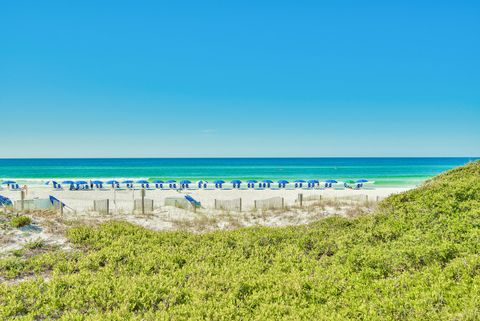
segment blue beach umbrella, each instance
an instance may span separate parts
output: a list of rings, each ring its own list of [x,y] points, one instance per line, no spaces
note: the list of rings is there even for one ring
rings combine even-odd
[[[14,181],[8,180],[3,182],[2,181],[2,185],[7,185],[16,184],[16,182]]]
[[[59,184],[55,181],[51,180],[52,181],[48,181],[44,184],[47,185],[52,185],[50,184],[55,185]]]
[[[315,183],[319,183],[319,181],[314,179],[310,180],[309,179],[308,183],[315,184]]]
[[[261,181],[264,183],[270,184],[274,182],[273,181],[268,179]]]
[[[126,184],[131,184],[135,181],[131,180],[125,180],[121,183]],[[109,184],[109,182],[106,183]]]
[[[114,185],[119,184],[119,182],[115,180],[110,180],[105,183],[107,184]],[[92,183],[97,184],[95,182]]]
[[[62,184],[71,185],[75,184],[75,182],[71,180],[65,180],[67,181],[63,181]]]
[[[365,183],[369,181],[366,179],[360,179],[355,182],[357,183]]]
[[[167,183],[176,183],[176,180],[169,180],[167,181],[165,182]]]
[[[215,179],[214,184],[223,184],[226,182],[222,180],[216,180]]]
[[[76,181],[75,184],[80,185],[87,185],[88,183],[88,182],[80,180],[81,181]]]
[[[242,181],[237,179],[238,180],[233,180],[229,183],[234,184],[241,184]]]
[[[307,181],[303,180],[299,179],[300,180],[296,180],[293,182],[298,183],[304,183]]]
[[[335,180],[331,179],[327,180],[324,181],[327,183],[339,183]]]
[[[205,188],[207,186],[208,182],[209,181],[203,180],[201,180],[197,182],[198,189],[199,188]]]
[[[104,183],[103,182],[99,180],[95,180],[91,182],[96,185],[100,185]],[[108,182],[105,184],[114,184],[112,183],[108,183]]]
[[[161,180],[154,180],[153,183],[156,184],[162,184],[165,182]]]
[[[137,181],[136,182],[136,183],[141,184],[149,184],[149,182],[145,180],[139,180]]]
[[[281,184],[287,184],[290,183],[286,180],[279,180],[278,183]]]
[[[257,180],[247,180],[247,183],[257,183]]]
[[[180,184],[191,184],[191,181],[189,180],[184,180],[180,181]]]

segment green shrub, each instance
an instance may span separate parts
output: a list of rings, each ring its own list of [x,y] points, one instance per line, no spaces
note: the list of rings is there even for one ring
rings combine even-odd
[[[31,220],[29,217],[25,216],[14,216],[11,220],[11,222],[10,222],[13,227],[17,228],[25,226],[31,224]]]
[[[48,280],[33,278],[13,284],[0,283],[0,319],[129,320],[282,320],[480,320],[478,305],[480,291],[480,162],[475,162],[436,177],[417,189],[385,199],[374,214],[350,219],[338,217],[325,218],[311,225],[279,228],[256,227],[200,234],[181,232],[155,232],[123,222],[109,222],[99,227],[83,226],[69,230],[68,237],[77,250],[72,252],[55,251],[33,256],[27,259],[11,258],[0,260],[0,276],[6,279],[47,272],[51,274]]]

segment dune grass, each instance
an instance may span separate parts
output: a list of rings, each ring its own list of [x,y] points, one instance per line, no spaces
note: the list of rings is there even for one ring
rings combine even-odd
[[[57,250],[26,257],[11,256],[0,261],[0,276],[6,280],[0,286],[0,319],[36,320],[41,319],[85,320],[395,320],[479,320],[480,289],[480,162],[475,162],[439,175],[419,188],[391,197],[380,203],[374,213],[353,218],[330,217],[309,225],[279,228],[258,227],[198,234],[183,232],[155,232],[123,222],[110,222],[97,227],[83,226],[70,229],[67,234],[75,249],[69,252]]]

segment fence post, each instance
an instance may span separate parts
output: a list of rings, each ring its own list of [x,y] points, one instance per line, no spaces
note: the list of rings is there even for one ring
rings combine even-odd
[[[242,198],[240,198],[239,201],[239,210],[241,213],[242,209]]]
[[[62,202],[58,202],[60,209],[60,215],[63,216],[63,206]]]
[[[301,208],[303,205],[303,195],[304,194],[300,193],[298,195],[298,201],[300,205]]]
[[[217,199],[214,199],[214,209],[217,209]]]
[[[377,204],[379,201],[379,196],[377,194],[376,199]]]
[[[284,202],[284,198],[282,196],[282,208],[283,210],[285,206]],[[302,195],[301,193],[300,195]]]
[[[145,206],[144,202],[145,198],[145,189],[142,189],[141,192],[141,199],[142,205],[141,203],[142,215],[146,214],[145,213]]]
[[[23,212],[24,208],[25,192],[23,189],[21,192],[21,209]]]
[[[106,204],[106,213],[108,216],[109,212],[109,199],[105,200],[107,201]]]
[[[254,200],[254,209],[258,208],[257,207],[257,202],[258,201]]]

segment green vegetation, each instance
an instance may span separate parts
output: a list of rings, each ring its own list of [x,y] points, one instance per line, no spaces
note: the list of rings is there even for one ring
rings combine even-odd
[[[10,223],[13,227],[17,228],[25,226],[31,224],[31,220],[29,217],[25,216],[15,216],[11,219]]]
[[[67,236],[77,249],[71,252],[52,251],[28,257],[10,257],[0,260],[0,276],[8,280],[0,285],[0,319],[34,320],[39,319],[88,320],[280,320],[479,320],[480,287],[480,161],[437,176],[420,188],[389,198],[380,204],[374,214],[353,218],[331,217],[306,226],[279,228],[250,228],[201,234],[183,232],[167,233],[154,232],[125,223],[113,222],[98,227],[84,226],[70,229]],[[49,279],[26,277],[48,273]],[[22,282],[7,282],[24,277]]]

